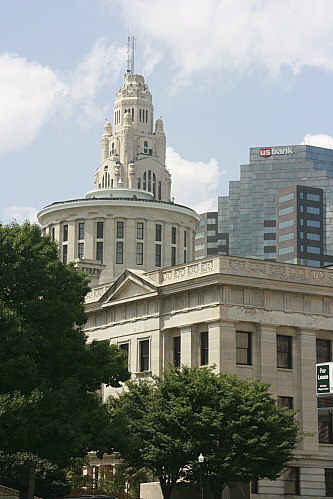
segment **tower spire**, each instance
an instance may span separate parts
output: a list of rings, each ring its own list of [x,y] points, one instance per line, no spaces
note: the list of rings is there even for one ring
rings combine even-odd
[[[130,74],[134,74],[135,51],[135,44],[136,40],[134,36],[128,36],[127,47],[127,73]]]

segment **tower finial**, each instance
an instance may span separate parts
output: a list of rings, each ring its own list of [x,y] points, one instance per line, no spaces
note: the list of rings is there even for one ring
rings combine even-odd
[[[136,40],[134,36],[128,36],[127,47],[127,73],[130,74],[134,74],[134,70],[135,52],[135,44]]]

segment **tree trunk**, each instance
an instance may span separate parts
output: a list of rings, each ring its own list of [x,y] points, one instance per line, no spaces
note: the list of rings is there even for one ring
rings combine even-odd
[[[214,499],[221,499],[222,495],[222,493],[226,485],[227,484],[222,483],[218,483],[214,482],[216,483],[210,483],[209,485]]]

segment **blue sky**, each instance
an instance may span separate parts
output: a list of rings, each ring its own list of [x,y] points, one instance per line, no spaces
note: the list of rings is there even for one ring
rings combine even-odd
[[[115,92],[120,88],[126,65],[126,43],[128,31],[137,37],[136,71],[144,74],[153,95],[155,118],[163,116],[168,145],[167,164],[173,176],[173,192],[176,201],[202,211],[216,209],[218,194],[228,194],[228,182],[239,178],[239,165],[248,162],[249,147],[308,143],[333,147],[333,0],[122,0],[0,0],[0,220],[6,223],[12,220],[34,219],[36,211],[53,201],[83,197],[92,187],[94,171],[98,167],[100,139],[105,118],[111,119]]]

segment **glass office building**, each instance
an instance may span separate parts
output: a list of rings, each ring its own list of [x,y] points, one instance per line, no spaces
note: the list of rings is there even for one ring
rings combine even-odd
[[[240,167],[240,180],[229,182],[229,196],[220,196],[218,202],[218,232],[228,234],[228,245],[227,254],[235,256],[252,257],[272,261],[276,261],[316,266],[330,265],[333,261],[333,150],[305,145],[250,148],[250,163]]]

